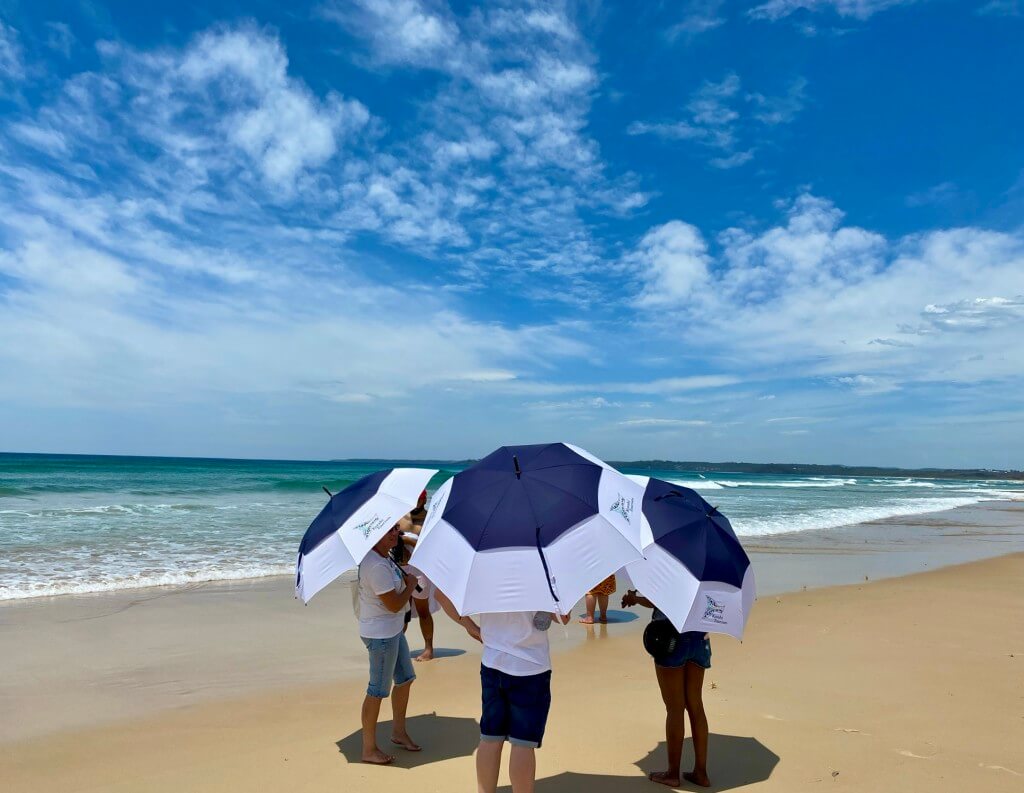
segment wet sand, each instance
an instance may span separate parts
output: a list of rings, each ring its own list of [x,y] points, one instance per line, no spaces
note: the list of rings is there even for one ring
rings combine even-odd
[[[0,606],[0,790],[234,790],[242,787],[375,790],[410,784],[421,790],[471,788],[478,696],[478,649],[443,617],[438,620],[439,642],[449,656],[419,667],[410,710],[427,753],[401,757],[403,768],[379,769],[353,764],[359,705],[364,689],[365,651],[357,640],[346,587],[330,587],[305,609],[291,599],[289,579],[36,600]],[[768,791],[833,784],[860,790],[1021,790],[1024,776],[1024,554],[883,581],[878,577],[1024,548],[1023,505],[994,504],[892,522],[777,538],[751,547],[761,591],[744,644],[718,636],[705,694],[712,726],[712,773],[718,790],[753,783]],[[539,764],[540,790],[648,789],[636,765],[652,769],[663,717],[651,666],[638,641],[643,619],[622,612],[623,622],[588,630],[576,625],[555,632],[555,708]],[[823,581],[854,586],[800,591]]]

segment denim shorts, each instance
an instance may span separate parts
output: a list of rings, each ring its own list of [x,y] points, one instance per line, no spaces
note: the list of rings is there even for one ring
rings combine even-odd
[[[692,662],[707,670],[711,667],[711,653],[710,640],[705,633],[697,631],[691,631],[680,634],[673,652],[665,656],[657,658],[655,662],[657,666],[672,668],[682,667],[688,662]]]
[[[552,671],[526,676],[516,676],[481,665],[482,713],[480,722],[481,740],[486,741],[503,741],[507,739],[514,745],[536,748],[540,747],[544,733],[551,702],[550,682]]]
[[[369,665],[370,677],[367,693],[370,697],[385,698],[389,696],[392,684],[399,686],[409,683],[416,678],[406,638],[402,632],[393,637],[385,639],[360,637],[369,652]]]

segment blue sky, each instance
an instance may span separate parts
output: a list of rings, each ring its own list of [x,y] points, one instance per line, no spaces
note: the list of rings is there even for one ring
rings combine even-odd
[[[466,4],[404,0],[176,4],[0,2],[0,450],[312,458],[359,456],[473,457],[504,443],[571,440],[604,457],[1024,468],[1024,65],[1024,8],[1018,0],[769,0],[765,2]]]

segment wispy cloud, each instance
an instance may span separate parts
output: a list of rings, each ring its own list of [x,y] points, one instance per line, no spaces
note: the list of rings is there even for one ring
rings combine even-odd
[[[621,426],[645,429],[676,429],[686,427],[697,427],[708,426],[711,422],[700,420],[690,420],[666,418],[639,418],[625,420],[620,422]]]
[[[671,40],[682,38],[688,39],[719,27],[725,23],[726,19],[722,12],[726,0],[692,0],[685,4],[682,19],[668,28],[666,35]]]
[[[771,0],[753,8],[748,13],[752,18],[773,21],[786,17],[801,9],[813,12],[831,10],[840,16],[864,21],[877,13],[892,7],[916,2],[919,0]]]
[[[729,73],[719,82],[707,81],[693,94],[686,106],[687,115],[683,119],[666,121],[634,121],[626,128],[629,135],[653,135],[667,141],[692,141],[718,154],[708,158],[709,165],[721,169],[732,169],[743,165],[753,159],[755,151],[754,147],[738,148],[740,140],[751,135],[750,124],[754,122],[762,128],[793,122],[805,105],[807,81],[801,77],[792,82],[783,96],[767,96],[761,93],[742,94],[740,77],[734,73]]]
[[[1017,17],[1024,16],[1024,8],[1019,0],[990,0],[990,2],[985,3],[978,8],[976,13],[983,16],[1007,17]]]

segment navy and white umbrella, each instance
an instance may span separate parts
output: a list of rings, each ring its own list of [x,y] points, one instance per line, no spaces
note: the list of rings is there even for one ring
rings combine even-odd
[[[502,447],[447,481],[435,493],[410,563],[423,572],[451,601],[460,614],[524,611],[551,611],[566,614],[587,590],[627,563],[640,557],[639,504],[627,494],[638,489],[627,478],[589,453],[566,443]]]
[[[641,529],[643,536],[645,558],[627,565],[626,571],[638,589],[662,611],[679,631],[719,632],[741,638],[755,595],[754,573],[749,560],[728,520],[693,490],[655,478],[629,476],[643,489]]]
[[[306,531],[299,548],[296,577],[296,596],[307,603],[321,589],[343,573],[354,568],[393,525],[416,506],[420,495],[433,475],[437,473],[437,469],[396,468],[383,470],[366,476],[334,495]]]

